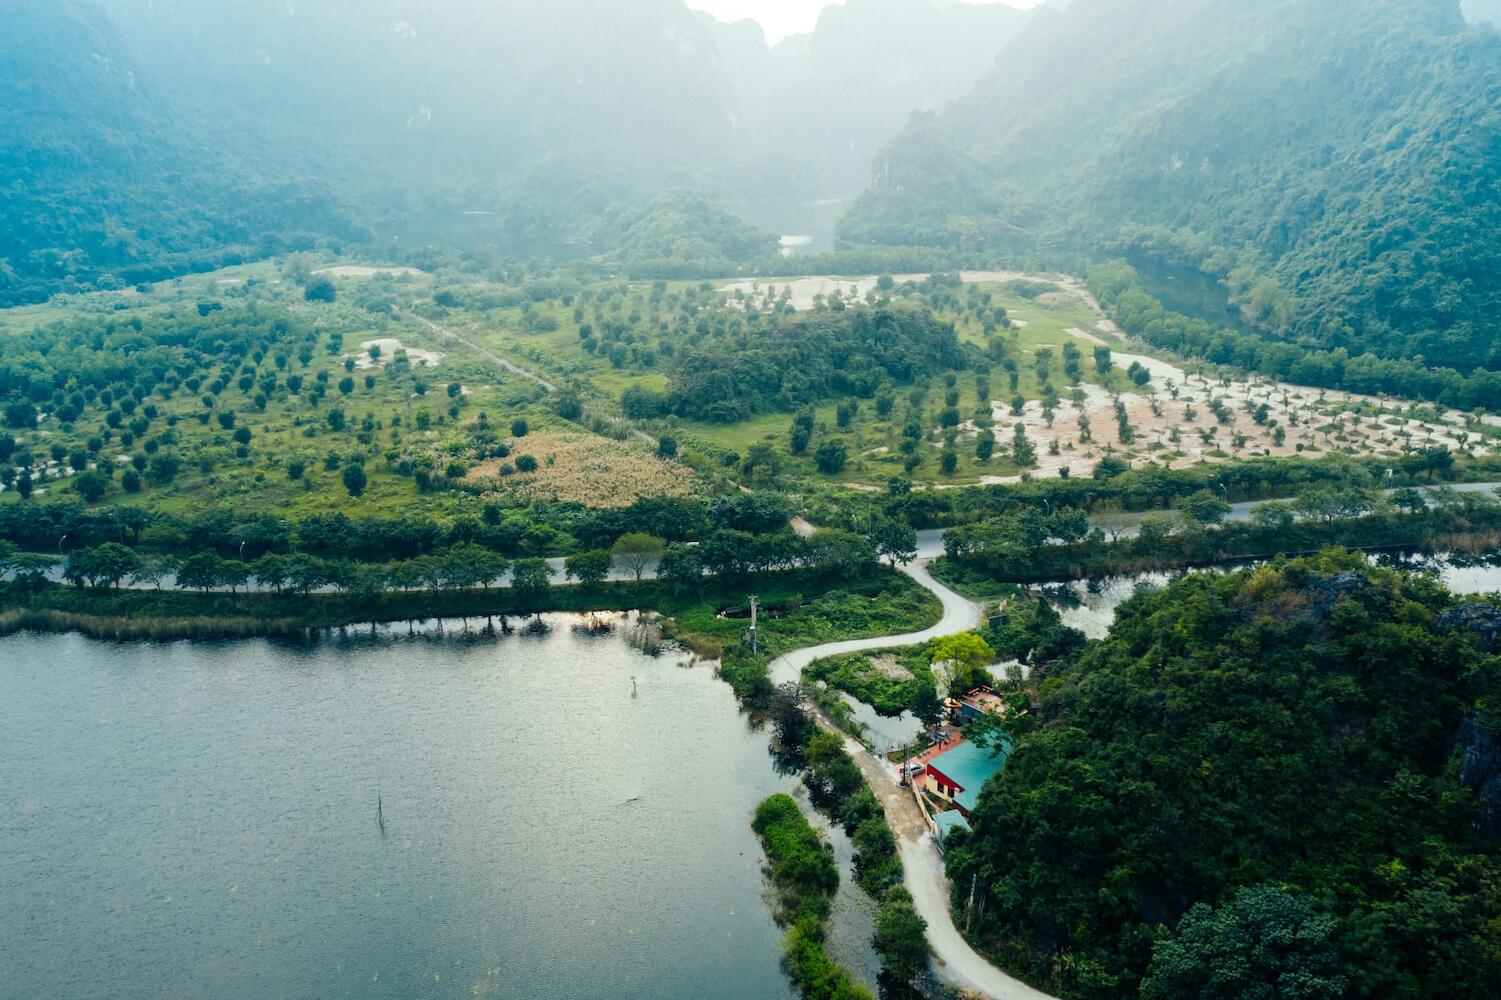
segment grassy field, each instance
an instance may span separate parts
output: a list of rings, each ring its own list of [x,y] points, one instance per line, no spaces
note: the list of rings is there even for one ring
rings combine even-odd
[[[177,515],[217,505],[293,518],[334,510],[378,516],[415,511],[443,518],[476,515],[486,503],[573,502],[609,508],[643,495],[709,491],[737,484],[785,489],[803,480],[879,489],[894,475],[941,487],[1090,472],[1106,456],[1173,466],[1265,454],[1378,454],[1396,459],[1416,449],[1486,450],[1498,429],[1437,407],[1421,413],[1401,403],[1221,379],[1151,359],[1151,383],[1136,386],[1124,370],[1129,356],[1090,298],[1071,282],[982,275],[967,284],[897,283],[879,293],[920,305],[951,324],[971,354],[964,369],[889,387],[890,409],[882,414],[875,399],[823,399],[812,407],[813,430],[802,453],[791,452],[793,412],[781,408],[730,424],[669,418],[625,421],[619,400],[630,389],[667,391],[676,356],[699,341],[704,322],[732,325],[752,307],[789,311],[793,301],[737,299],[721,282],[634,282],[581,278],[571,272],[501,282],[475,273],[368,273],[342,262],[296,259],[252,264],[122,292],[60,297],[44,305],[0,310],[0,360],[47,368],[40,341],[102,343],[100,353],[63,359],[69,365],[104,364],[121,328],[188,330],[233,316],[267,324],[284,317],[291,330],[262,338],[255,356],[219,357],[210,350],[139,402],[156,416],[127,436],[140,411],[107,427],[108,406],[88,404],[72,422],[47,414],[70,391],[65,370],[36,430],[13,430],[19,453],[31,457],[40,497],[72,496],[73,455],[115,472],[100,502],[139,504]],[[559,415],[558,397],[426,325],[431,322],[554,383],[582,404],[584,414]],[[177,456],[181,467],[169,481],[142,473],[139,494],[122,489],[129,466],[146,466],[162,450]],[[837,473],[821,473],[814,456],[829,441],[842,445],[847,460]],[[1030,469],[1016,462],[1013,425],[1021,423],[1034,453]],[[308,301],[304,288],[326,277],[334,283],[334,302]],[[361,496],[344,488],[349,465],[361,464],[368,482]],[[655,442],[674,438],[684,463],[658,460]],[[1122,363],[1097,371],[1094,350],[1109,343]],[[1064,372],[1064,345],[1080,352],[1077,384]],[[539,461],[535,474],[517,468],[523,454]],[[904,431],[911,425],[920,435],[904,454]],[[982,437],[994,440],[991,458],[977,453]],[[465,490],[422,488],[426,485],[462,481]],[[1052,411],[1040,403],[1049,387],[1058,399]],[[340,264],[344,271],[319,275],[319,264]],[[0,503],[16,502],[14,489],[4,489]],[[1124,409],[1131,439],[1117,426]],[[771,461],[746,464],[753,452]],[[379,359],[363,346],[379,342]]]

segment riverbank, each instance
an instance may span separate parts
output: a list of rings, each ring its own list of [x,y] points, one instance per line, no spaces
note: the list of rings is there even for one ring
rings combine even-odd
[[[946,555],[933,561],[932,571],[939,579],[975,600],[1003,596],[1009,586],[1097,579],[1311,554],[1333,547],[1366,552],[1457,553],[1470,555],[1501,550],[1501,505],[1467,498],[1463,505],[1405,513],[1381,513],[1323,520],[1294,520],[1291,515],[1210,526],[1164,522],[1132,537],[1109,541],[1096,537],[1069,544],[1046,544],[1023,550],[1009,537],[980,538],[952,532],[945,539]]]
[[[753,581],[707,578],[692,594],[661,580],[609,581],[593,586],[556,586],[537,593],[511,589],[384,592],[376,595],[333,594],[211,593],[159,590],[104,590],[52,584],[24,588],[16,583],[0,585],[0,634],[22,630],[77,632],[99,640],[160,641],[269,637],[295,639],[329,628],[408,621],[480,619],[488,622],[549,612],[590,612],[628,609],[655,612],[665,633],[705,659],[720,659],[740,643],[749,623],[740,616],[753,589],[765,611],[760,623],[759,652],[766,655],[827,639],[879,635],[912,621],[937,620],[939,602],[909,577],[883,566],[857,576],[795,572],[768,575]]]

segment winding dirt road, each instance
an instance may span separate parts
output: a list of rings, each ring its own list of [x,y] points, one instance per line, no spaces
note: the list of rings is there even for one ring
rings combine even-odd
[[[938,974],[953,986],[996,1000],[1055,1000],[1050,996],[1003,972],[970,947],[956,927],[949,908],[950,886],[937,847],[910,792],[901,787],[892,768],[853,738],[846,736],[846,747],[882,803],[903,863],[905,884],[913,896],[915,908],[928,924],[928,937]],[[928,571],[926,558],[902,568],[903,572],[942,601],[944,615],[936,625],[921,632],[825,644],[787,653],[769,665],[774,684],[800,681],[803,668],[818,660],[841,654],[923,644],[929,640],[972,630],[980,623],[981,608],[935,580]]]

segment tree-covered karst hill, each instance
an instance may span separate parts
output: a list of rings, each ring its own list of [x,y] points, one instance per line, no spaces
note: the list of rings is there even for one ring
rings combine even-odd
[[[20,302],[79,284],[119,286],[246,255],[263,255],[323,237],[346,237],[357,232],[317,185],[259,177],[200,146],[153,85],[150,71],[139,64],[107,18],[94,5],[73,0],[45,4],[0,0],[0,93],[0,163],[7,181],[0,189],[0,303]]]
[[[985,899],[977,936],[1020,968],[1070,997],[1369,997],[1493,997],[1501,975],[1496,933],[1501,907],[1495,793],[1501,676],[1495,607],[1463,604],[1429,577],[1371,568],[1358,556],[1327,554],[1227,575],[1198,574],[1124,604],[1108,638],[1050,670],[1042,685],[1041,724],[1020,740],[1004,772],[980,796],[973,835],[949,851],[950,873],[966,892],[973,876]]]
[[[1002,54],[991,78],[940,114],[920,117],[881,154],[874,167],[873,186],[842,226],[844,237],[859,242],[1098,250],[1120,241],[1221,275],[1253,322],[1270,332],[1316,344],[1469,368],[1501,365],[1493,331],[1501,269],[1501,120],[1494,109],[1501,92],[1501,34],[1467,23],[1453,0],[1080,0],[1061,12],[1044,10]]]

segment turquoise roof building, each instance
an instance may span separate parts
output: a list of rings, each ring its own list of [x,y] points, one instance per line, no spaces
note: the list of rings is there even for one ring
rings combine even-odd
[[[966,817],[972,812],[981,788],[988,779],[1003,769],[1011,748],[1008,742],[995,751],[965,741],[927,762],[928,775],[946,797],[950,798]]]

